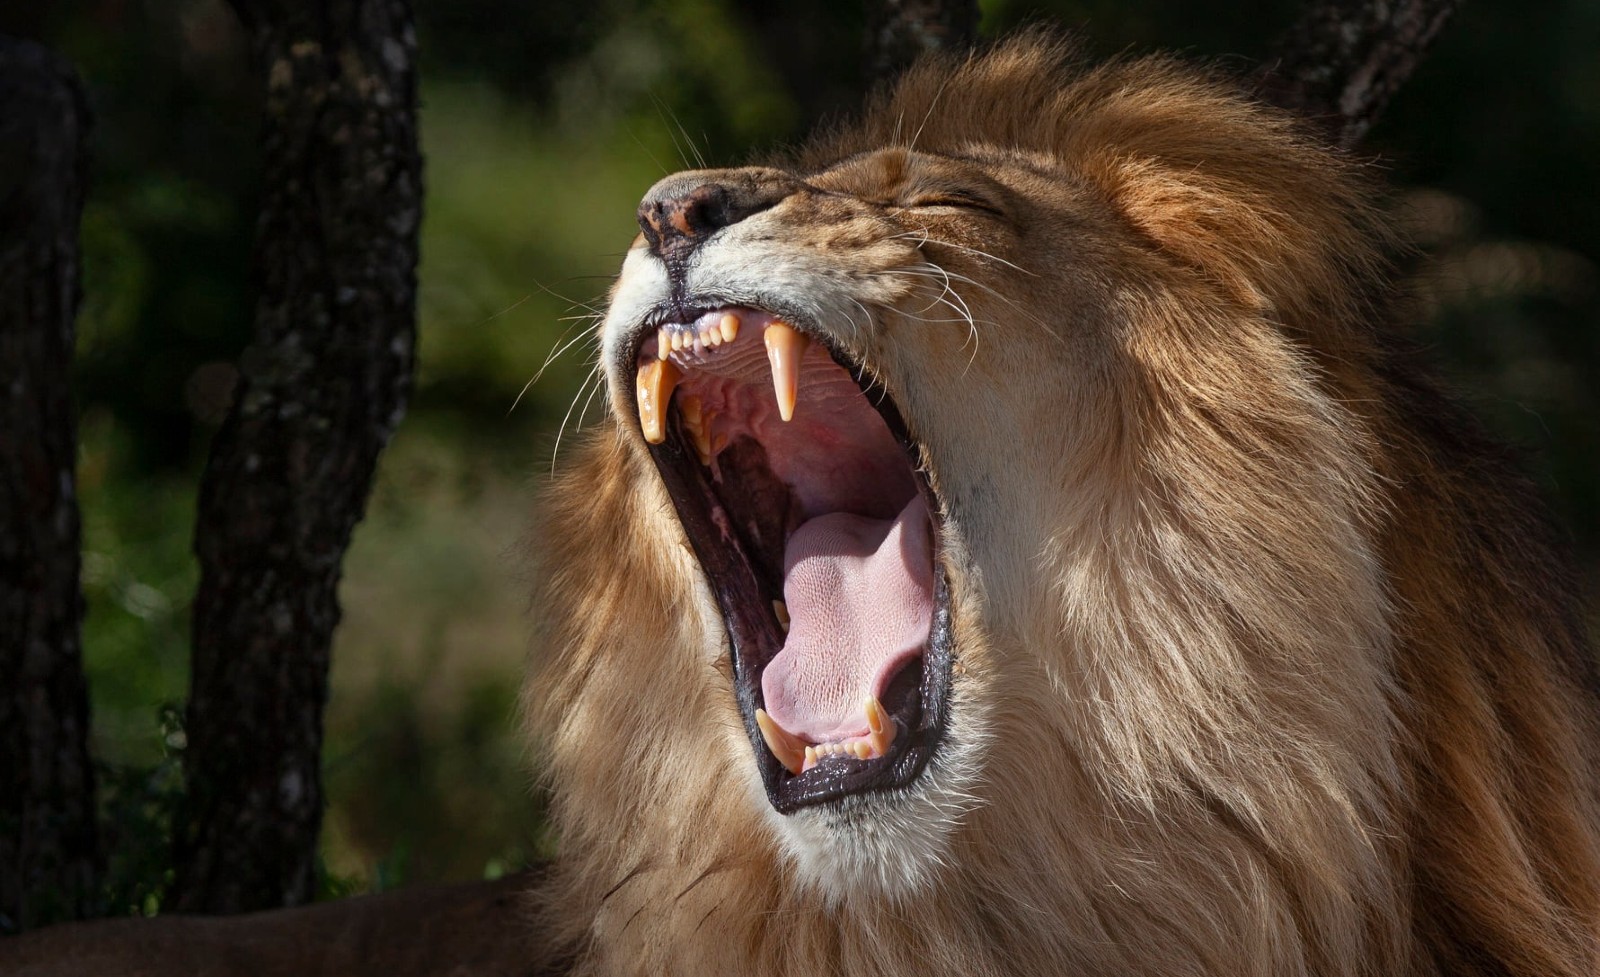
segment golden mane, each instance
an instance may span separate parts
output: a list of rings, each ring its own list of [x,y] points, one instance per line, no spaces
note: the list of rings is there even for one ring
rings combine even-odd
[[[1572,582],[1531,490],[1467,416],[1440,396],[1389,334],[1400,313],[1385,256],[1393,244],[1360,167],[1320,147],[1291,120],[1208,75],[1161,57],[1086,67],[1062,43],[1030,33],[974,58],[924,61],[855,121],[824,133],[777,167],[803,176],[896,147],[985,166],[1004,187],[1016,253],[941,257],[979,343],[958,381],[928,384],[966,335],[922,332],[887,380],[935,462],[936,486],[947,501],[959,671],[952,740],[978,758],[940,825],[937,864],[905,892],[808,885],[748,772],[751,748],[732,697],[723,623],[632,417],[629,381],[613,376],[613,414],[551,489],[538,541],[540,630],[525,702],[548,771],[561,852],[545,915],[586,973],[1336,975],[1592,975],[1600,971],[1600,836],[1594,684]],[[883,305],[872,341],[895,342],[908,313]],[[1027,503],[1004,516],[970,500],[985,491]],[[1070,385],[1042,362],[1049,343],[1077,370]],[[1038,440],[1014,449],[992,431],[1022,429]]]

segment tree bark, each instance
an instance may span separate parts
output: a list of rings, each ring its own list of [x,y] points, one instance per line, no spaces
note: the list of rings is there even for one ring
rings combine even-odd
[[[0,695],[0,932],[90,915],[96,906],[99,875],[93,775],[88,753],[88,699],[81,658],[80,523],[75,488],[76,435],[69,376],[80,291],[78,233],[87,175],[85,143],[89,117],[80,84],[69,67],[38,45],[0,37],[0,678],[6,684]]]
[[[1269,100],[1325,125],[1334,143],[1348,150],[1362,139],[1412,72],[1459,4],[1459,0],[1313,0],[1301,18],[1275,45],[1276,56],[1262,67],[1257,76],[1260,93]]]
[[[415,335],[415,273],[421,206],[421,161],[417,141],[413,13],[408,0],[233,0],[250,31],[264,89],[264,190],[254,259],[258,290],[253,344],[242,354],[236,400],[214,443],[201,486],[195,543],[202,574],[194,608],[192,680],[187,722],[187,804],[176,836],[174,905],[179,911],[227,913],[306,903],[314,894],[316,845],[323,805],[319,761],[331,639],[340,615],[335,588],[351,531],[363,514],[378,457],[402,418],[412,383]]]
[[[938,51],[967,49],[976,40],[980,9],[976,0],[873,0],[868,5],[868,23],[866,41],[867,76],[872,83],[885,81],[897,75],[923,54]]]

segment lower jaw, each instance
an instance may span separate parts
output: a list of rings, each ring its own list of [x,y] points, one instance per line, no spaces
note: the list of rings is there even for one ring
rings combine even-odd
[[[917,782],[944,739],[950,702],[950,683],[953,654],[947,577],[936,561],[935,606],[929,641],[922,657],[909,663],[891,680],[882,698],[884,707],[897,726],[895,738],[884,756],[862,760],[843,756],[827,757],[797,776],[785,769],[768,749],[755,722],[754,709],[744,707],[757,696],[740,691],[737,696],[770,804],[780,814],[791,814],[804,808],[833,803],[850,796],[903,789]],[[749,674],[738,668],[739,652],[734,648],[735,675]],[[758,691],[760,676],[757,670],[749,679]]]
[[[957,863],[957,837],[971,825],[982,762],[982,738],[965,735],[966,720],[942,734],[909,781],[904,786],[857,791],[827,801],[784,810],[770,804],[767,824],[789,889],[806,904],[846,911],[908,905],[901,900],[933,897],[937,887],[951,883],[950,872]]]

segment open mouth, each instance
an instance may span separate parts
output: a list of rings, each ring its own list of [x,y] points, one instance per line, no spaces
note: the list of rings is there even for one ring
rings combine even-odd
[[[637,401],[642,430],[695,553],[717,597],[730,638],[735,693],[772,806],[783,813],[858,793],[906,786],[919,775],[944,733],[952,665],[948,585],[940,560],[940,510],[898,410],[882,388],[860,365],[791,318],[747,307],[720,307],[688,315],[663,313],[641,341],[635,357]]]

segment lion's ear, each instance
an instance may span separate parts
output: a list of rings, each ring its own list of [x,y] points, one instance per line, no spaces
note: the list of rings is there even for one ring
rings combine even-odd
[[[1317,146],[1285,114],[1209,84],[1190,70],[1156,58],[1099,69],[1062,96],[1073,103],[1073,122],[1060,132],[1062,157],[1076,160],[1078,170],[1103,192],[1138,232],[1178,263],[1196,269],[1248,307],[1290,316],[1348,303],[1352,284],[1381,269],[1389,236],[1356,165]]]

